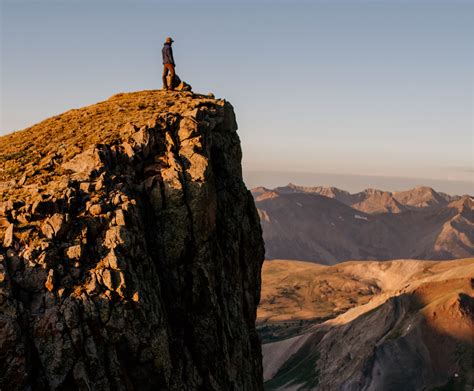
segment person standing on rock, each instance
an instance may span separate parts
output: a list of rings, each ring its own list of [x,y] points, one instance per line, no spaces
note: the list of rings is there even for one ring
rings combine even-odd
[[[162,78],[163,82],[163,90],[174,90],[175,72],[175,64],[173,56],[172,46],[173,40],[171,37],[167,37],[162,50],[163,64],[164,65]],[[167,80],[168,72],[170,75],[170,85],[168,86]]]

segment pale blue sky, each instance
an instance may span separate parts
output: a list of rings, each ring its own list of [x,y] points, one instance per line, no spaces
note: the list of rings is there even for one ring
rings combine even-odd
[[[1,0],[1,109],[0,134],[29,126],[47,117],[105,99],[117,92],[161,88],[161,47],[164,37],[171,35],[175,40],[174,49],[178,74],[198,92],[212,92],[231,101],[236,110],[244,152],[244,169],[254,171],[314,172],[430,178],[467,181],[473,179],[473,35],[474,3],[450,1],[359,1],[199,2],[121,1],[13,1]]]

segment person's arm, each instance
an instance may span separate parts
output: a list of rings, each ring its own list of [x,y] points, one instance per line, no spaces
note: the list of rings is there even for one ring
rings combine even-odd
[[[170,59],[174,67],[175,65],[176,67],[173,55],[172,47],[170,45],[169,49],[169,53]]]

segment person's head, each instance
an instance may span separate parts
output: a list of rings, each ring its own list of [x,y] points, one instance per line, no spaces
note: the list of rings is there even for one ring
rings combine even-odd
[[[167,37],[165,41],[165,43],[169,44],[171,45],[174,41],[171,37]]]

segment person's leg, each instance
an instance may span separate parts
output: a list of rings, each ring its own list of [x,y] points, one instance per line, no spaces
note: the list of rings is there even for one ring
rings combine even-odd
[[[171,82],[170,80],[170,87],[169,85],[170,90],[174,90],[175,84],[174,86],[175,80],[175,70],[174,65],[170,64],[167,64],[169,68]]]
[[[168,90],[167,77],[168,73],[168,69],[167,65],[169,64],[164,64],[162,77],[163,87],[164,90]]]

